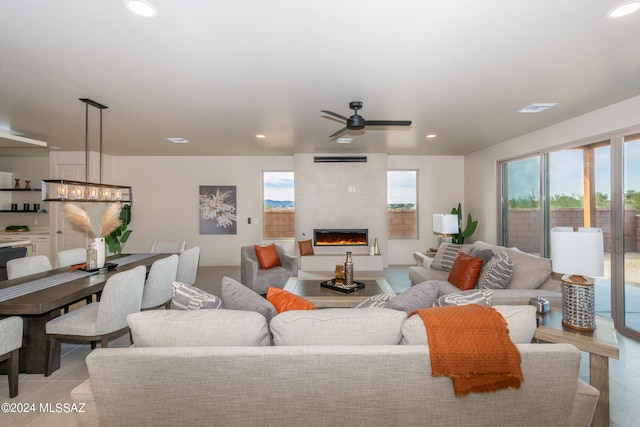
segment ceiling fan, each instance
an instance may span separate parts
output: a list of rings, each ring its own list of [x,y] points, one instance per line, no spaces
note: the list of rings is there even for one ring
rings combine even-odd
[[[359,101],[353,101],[348,104],[350,109],[354,110],[354,114],[348,118],[328,110],[320,110],[322,112],[343,120],[346,122],[346,126],[338,131],[329,136],[333,138],[341,134],[347,130],[359,130],[365,128],[365,126],[410,126],[412,122],[410,121],[375,120],[366,120],[358,114],[358,110],[363,108],[363,103]]]

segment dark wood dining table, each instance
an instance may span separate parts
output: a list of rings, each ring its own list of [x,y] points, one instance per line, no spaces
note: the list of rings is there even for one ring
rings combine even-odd
[[[24,321],[23,346],[20,351],[20,372],[40,374],[45,372],[46,348],[47,339],[45,326],[47,322],[61,314],[61,309],[67,305],[101,292],[109,278],[114,274],[134,268],[141,265],[146,267],[148,271],[153,262],[166,257],[171,254],[134,254],[138,257],[131,255],[115,255],[107,258],[108,263],[118,264],[118,258],[124,261],[128,257],[140,259],[105,270],[77,278],[70,278],[62,283],[12,298],[0,301],[0,318],[15,315],[21,316]],[[20,291],[21,287],[29,286],[43,279],[62,277],[67,278],[70,268],[64,267],[19,278],[0,282],[0,293],[4,292],[9,289]],[[54,370],[59,368],[60,353],[53,362]]]

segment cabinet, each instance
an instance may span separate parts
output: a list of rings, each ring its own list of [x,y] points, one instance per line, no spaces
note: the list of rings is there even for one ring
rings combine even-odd
[[[26,256],[39,255],[44,255],[50,258],[50,251],[51,245],[50,236],[47,234],[38,234],[18,233],[10,234],[0,235],[0,241],[6,242],[7,241],[26,240],[30,240],[31,244],[26,246],[27,248],[27,252]]]
[[[9,194],[9,197],[0,197],[0,212],[19,213],[47,213],[46,209],[43,206],[41,199],[41,189],[37,188],[25,189],[0,188],[0,195]],[[11,210],[11,204],[13,203],[17,204],[17,210]],[[24,206],[25,204],[29,204],[29,209],[25,211]],[[34,208],[37,203],[41,207],[38,209]],[[12,197],[19,194],[19,197]]]

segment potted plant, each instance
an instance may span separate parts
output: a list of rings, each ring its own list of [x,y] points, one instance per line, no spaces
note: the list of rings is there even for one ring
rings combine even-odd
[[[120,218],[121,224],[105,237],[105,240],[110,252],[114,254],[120,254],[132,231],[132,230],[127,229],[128,225],[131,221],[131,206],[127,204],[123,206],[120,212]]]
[[[452,209],[451,214],[457,215],[458,219],[458,228],[459,232],[456,234],[452,234],[452,242],[458,244],[463,244],[465,239],[472,235],[475,231],[478,224],[477,220],[474,221],[470,212],[467,217],[467,222],[463,232],[462,225],[462,211],[460,202],[458,206]]]

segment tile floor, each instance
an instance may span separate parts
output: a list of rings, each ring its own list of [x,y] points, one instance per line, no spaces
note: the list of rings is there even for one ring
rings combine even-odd
[[[41,404],[63,402],[71,403],[70,391],[89,377],[84,360],[91,350],[88,345],[63,344],[62,351],[61,368],[46,379],[43,375],[21,374],[19,394],[15,399],[9,399],[7,379],[5,375],[0,376],[0,404],[7,402],[35,404],[37,410]],[[630,427],[640,425],[640,349],[640,343],[618,334],[620,349],[620,360],[610,360],[611,426]],[[10,414],[0,413],[0,426],[43,426],[52,427],[76,425],[74,415],[63,413],[44,413],[38,411],[34,413]],[[207,291],[219,295],[221,278],[226,275],[239,281],[240,271],[239,267],[200,267],[197,285]],[[410,287],[407,270],[407,266],[393,266],[385,270],[384,276],[397,293]],[[581,365],[581,377],[588,382],[588,355],[584,353]],[[128,336],[126,336],[112,342],[109,346],[129,346]]]

